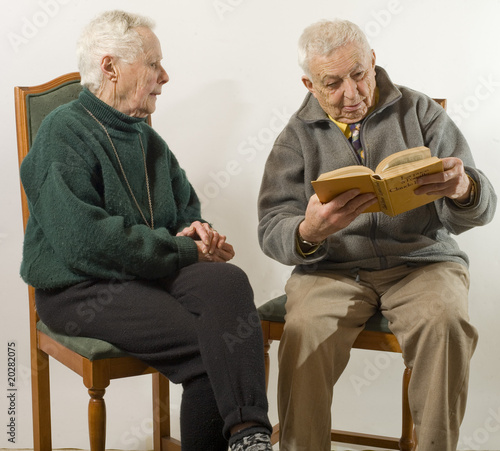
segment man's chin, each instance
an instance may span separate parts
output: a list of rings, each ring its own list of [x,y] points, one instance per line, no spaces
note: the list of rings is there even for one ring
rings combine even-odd
[[[339,120],[344,123],[350,124],[358,122],[362,120],[366,117],[367,109],[365,108],[361,108],[355,111],[351,111],[343,112],[343,118]]]

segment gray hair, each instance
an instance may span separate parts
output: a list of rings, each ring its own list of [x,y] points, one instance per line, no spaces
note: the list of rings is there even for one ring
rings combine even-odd
[[[298,47],[298,61],[300,66],[306,75],[311,76],[309,66],[311,59],[315,56],[329,56],[338,49],[348,44],[353,43],[358,44],[363,51],[368,55],[371,49],[365,34],[357,25],[347,20],[336,19],[332,21],[324,20],[315,23],[307,27],[303,32],[299,40]]]
[[[77,56],[78,66],[81,77],[81,84],[89,89],[93,94],[97,92],[102,83],[103,75],[100,66],[103,56],[110,55],[116,57],[127,63],[133,62],[143,51],[143,44],[141,36],[136,29],[141,26],[153,30],[154,22],[147,17],[116,10],[102,13],[93,20],[85,27],[77,44]]]

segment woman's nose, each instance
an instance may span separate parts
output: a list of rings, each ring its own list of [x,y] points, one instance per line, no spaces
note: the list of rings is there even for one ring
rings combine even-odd
[[[159,84],[164,84],[168,82],[169,81],[169,77],[168,74],[165,69],[161,65],[161,71],[159,77]]]

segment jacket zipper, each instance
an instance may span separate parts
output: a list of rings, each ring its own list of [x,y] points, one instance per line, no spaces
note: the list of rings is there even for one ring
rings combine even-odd
[[[377,243],[376,236],[376,232],[378,225],[378,213],[369,213],[370,217],[370,232],[369,237],[374,249],[375,255],[379,260],[381,269],[387,269],[387,259],[383,256]],[[379,112],[372,112],[363,122],[360,128],[360,137],[362,149],[364,149],[365,160],[364,165],[369,168],[367,164],[370,153],[366,150],[364,139],[364,133],[362,133],[362,130],[366,124],[366,120],[370,117],[378,113]],[[352,150],[356,153],[354,149]]]

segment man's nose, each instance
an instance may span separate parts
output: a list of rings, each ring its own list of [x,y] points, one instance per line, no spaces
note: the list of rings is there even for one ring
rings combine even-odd
[[[357,87],[357,83],[353,80],[350,78],[348,78],[344,80],[344,95],[346,98],[353,99],[357,97],[358,92]]]

